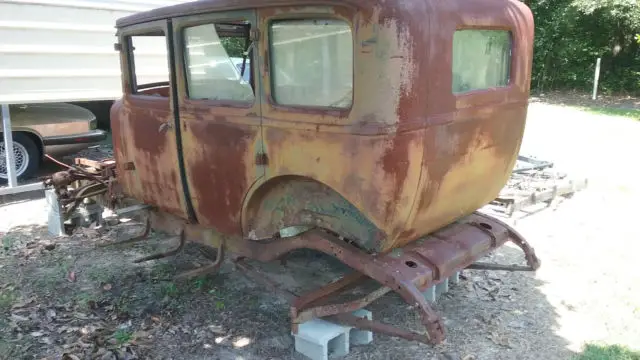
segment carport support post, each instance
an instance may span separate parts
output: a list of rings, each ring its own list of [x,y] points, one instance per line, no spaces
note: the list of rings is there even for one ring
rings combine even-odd
[[[7,170],[8,182],[9,187],[17,187],[17,177],[15,171],[15,161],[13,149],[13,142],[11,122],[9,108],[9,104],[1,104],[2,114],[2,118],[3,128]]]
[[[598,83],[599,81],[601,62],[601,58],[597,58],[595,71],[594,78],[594,84],[593,89],[592,100],[596,100],[597,96]]]

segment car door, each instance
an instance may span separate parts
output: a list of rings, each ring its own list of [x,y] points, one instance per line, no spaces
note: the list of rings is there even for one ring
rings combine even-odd
[[[256,11],[246,10],[187,16],[173,19],[178,85],[178,99],[186,177],[196,217],[201,225],[215,228],[223,234],[236,235],[241,233],[241,211],[244,198],[253,183],[265,173],[261,159],[262,150],[260,100],[260,81],[254,32],[256,25]],[[250,74],[249,82],[245,81],[242,69]],[[235,65],[239,60],[240,72]]]
[[[119,181],[126,193],[139,200],[163,210],[185,218],[189,218],[189,205],[184,195],[183,178],[180,170],[182,162],[175,125],[179,120],[175,115],[171,59],[172,36],[169,21],[156,21],[120,29],[118,33],[121,55],[123,77],[123,97],[114,104],[111,114],[111,121]]]

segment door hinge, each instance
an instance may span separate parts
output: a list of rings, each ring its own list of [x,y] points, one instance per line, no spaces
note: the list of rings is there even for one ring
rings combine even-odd
[[[122,51],[122,44],[118,43],[114,43],[114,50],[119,52]]]
[[[255,28],[251,28],[249,36],[250,36],[250,41],[257,41],[259,40],[259,36],[260,34],[259,29]]]
[[[266,153],[259,153],[257,154],[256,155],[256,165],[267,165],[268,163],[268,157]]]

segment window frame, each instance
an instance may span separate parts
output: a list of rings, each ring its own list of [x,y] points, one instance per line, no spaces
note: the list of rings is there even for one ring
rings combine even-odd
[[[450,66],[451,74],[451,79],[450,83],[451,87],[451,93],[455,96],[463,96],[480,92],[494,91],[504,89],[510,89],[513,85],[514,79],[513,72],[515,59],[514,56],[516,45],[514,34],[514,30],[510,27],[498,26],[466,26],[462,27],[457,27],[451,35],[451,68]],[[462,91],[454,91],[453,86],[454,65],[453,60],[455,56],[454,51],[454,37],[456,32],[461,31],[469,31],[467,30],[484,31],[500,31],[508,33],[510,49],[508,62],[507,79],[505,85],[485,87],[485,88],[474,89]]]
[[[176,65],[179,76],[178,86],[179,102],[182,104],[192,104],[197,103],[212,107],[219,107],[243,109],[250,109],[260,105],[262,94],[261,77],[257,66],[259,62],[259,39],[255,40],[254,48],[251,54],[247,59],[251,62],[250,66],[254,76],[254,94],[253,101],[242,101],[226,99],[195,99],[189,97],[189,88],[187,70],[187,51],[185,37],[185,29],[202,25],[214,25],[218,23],[237,21],[248,21],[251,25],[251,29],[258,29],[259,25],[257,19],[253,15],[256,10],[248,9],[242,10],[215,12],[198,15],[192,15],[173,18],[174,32],[174,45],[176,57]]]
[[[149,98],[172,98],[172,86],[171,75],[173,71],[170,58],[171,54],[170,47],[173,45],[169,43],[169,31],[165,20],[153,21],[155,22],[133,25],[125,28],[118,33],[119,42],[123,47],[124,64],[123,75],[124,79],[128,80],[123,89],[124,94]],[[160,97],[153,95],[140,93],[137,87],[137,81],[135,65],[135,59],[133,51],[132,37],[150,36],[148,34],[155,31],[162,33],[165,40],[165,45],[167,60],[167,86],[169,90],[169,96],[165,97]]]
[[[265,51],[265,59],[266,63],[265,67],[268,71],[268,84],[269,92],[266,101],[274,110],[279,111],[318,114],[328,114],[326,113],[338,114],[338,117],[347,117],[354,107],[356,87],[356,65],[357,61],[356,40],[356,35],[352,19],[344,17],[338,16],[332,13],[325,13],[321,12],[307,13],[296,13],[277,15],[269,17],[265,23],[266,32]],[[351,80],[352,84],[351,101],[349,107],[338,107],[307,105],[297,105],[281,104],[276,101],[274,94],[273,57],[272,59],[273,49],[273,38],[272,29],[274,22],[288,21],[312,20],[335,20],[344,22],[349,27],[352,43],[352,76]]]

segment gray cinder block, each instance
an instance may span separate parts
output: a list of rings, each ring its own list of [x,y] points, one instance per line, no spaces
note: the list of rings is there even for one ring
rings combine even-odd
[[[346,356],[349,352],[349,332],[350,328],[339,325],[320,319],[315,319],[306,322],[299,325],[297,334],[293,334],[295,342],[295,350],[300,353],[313,360],[328,360],[329,356],[335,357]]]
[[[45,197],[48,208],[48,230],[51,235],[56,236],[66,236],[64,225],[64,220],[61,207],[54,189],[49,189],[45,191]]]
[[[367,330],[363,330],[355,328],[351,328],[349,335],[350,345],[365,345],[371,343],[373,340],[373,335],[372,331]],[[361,309],[354,312],[353,311],[353,315],[364,318],[367,318],[368,320],[372,320],[372,312],[364,309]]]

